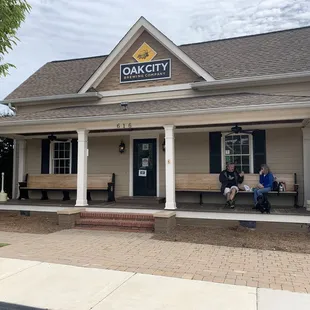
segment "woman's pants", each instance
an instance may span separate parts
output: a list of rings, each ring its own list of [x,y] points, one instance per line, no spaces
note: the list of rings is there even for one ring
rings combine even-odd
[[[265,194],[271,191],[271,189],[269,186],[268,188],[256,189],[254,189],[254,200],[256,206],[257,203],[257,198],[261,195]]]

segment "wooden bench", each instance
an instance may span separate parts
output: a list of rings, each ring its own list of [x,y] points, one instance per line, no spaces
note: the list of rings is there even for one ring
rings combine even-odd
[[[176,192],[198,192],[200,195],[200,204],[203,205],[203,193],[220,193],[221,184],[219,181],[219,174],[176,174]],[[277,182],[286,182],[286,191],[278,194],[282,195],[294,195],[294,206],[297,207],[298,205],[298,189],[297,178],[296,174],[275,174]],[[243,185],[247,185],[250,187],[256,187],[259,182],[259,176],[256,174],[246,174],[244,178],[244,182],[239,185],[240,190],[239,193],[244,194],[253,194],[253,192],[248,191],[244,191]],[[267,194],[277,195],[278,192],[272,191]]]
[[[50,174],[28,175],[27,173],[25,182],[19,182],[20,195],[18,199],[29,199],[28,190],[40,190],[42,194],[41,200],[48,200],[47,191],[63,191],[63,201],[70,200],[69,191],[76,191],[77,187],[77,174]],[[112,174],[98,174],[88,175],[87,180],[87,198],[90,202],[91,198],[90,191],[108,191],[108,201],[115,201],[115,173]]]

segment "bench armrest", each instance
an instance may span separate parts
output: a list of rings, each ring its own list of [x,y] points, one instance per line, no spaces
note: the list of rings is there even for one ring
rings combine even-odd
[[[299,184],[294,184],[294,191],[298,192],[299,186]]]
[[[27,182],[17,182],[19,183],[19,187],[27,187]]]

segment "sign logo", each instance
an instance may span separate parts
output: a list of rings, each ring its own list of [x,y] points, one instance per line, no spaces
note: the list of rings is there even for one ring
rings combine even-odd
[[[153,80],[163,79],[167,79],[171,78],[171,59],[165,59],[163,60],[159,60],[147,62],[136,63],[120,64],[120,83],[124,83],[144,81]]]
[[[151,48],[148,44],[144,42],[136,52],[134,53],[133,58],[138,62],[147,62],[152,61],[157,54],[155,50]]]

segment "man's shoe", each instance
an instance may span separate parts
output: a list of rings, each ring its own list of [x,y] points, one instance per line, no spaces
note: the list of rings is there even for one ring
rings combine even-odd
[[[230,204],[230,208],[233,209],[235,208],[235,202],[233,199]]]
[[[231,205],[231,201],[227,201],[225,204],[225,207],[230,207]]]

